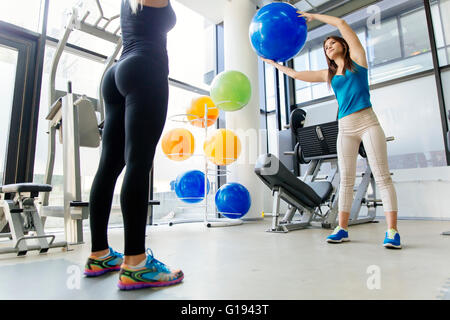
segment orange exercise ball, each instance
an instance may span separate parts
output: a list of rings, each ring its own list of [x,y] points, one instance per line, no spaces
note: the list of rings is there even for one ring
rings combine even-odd
[[[164,153],[169,159],[177,161],[182,161],[187,159],[191,157],[194,152],[195,144],[194,137],[190,131],[186,129],[182,128],[177,128],[169,131],[163,136],[161,145]]]
[[[208,139],[205,142],[203,148],[206,155],[208,159],[212,162],[217,165],[227,165],[232,163],[237,160],[241,152],[241,143],[239,138],[233,131],[226,129],[219,129]]]
[[[187,108],[186,112],[188,115],[188,119],[192,125],[199,127],[204,128],[205,105],[206,103],[207,109],[207,125],[208,127],[214,124],[217,119],[219,115],[219,109],[215,105],[211,98],[208,96],[200,96],[192,99],[190,106]]]

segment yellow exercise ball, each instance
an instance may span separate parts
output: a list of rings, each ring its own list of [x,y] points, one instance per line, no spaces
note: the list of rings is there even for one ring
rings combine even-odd
[[[189,130],[182,128],[177,128],[171,130],[164,134],[161,145],[164,153],[169,159],[176,161],[181,161],[185,160],[189,158],[193,155],[195,146],[194,136],[192,134]]]
[[[241,143],[239,138],[233,131],[226,129],[219,129],[208,139],[205,142],[203,148],[208,160],[212,162],[217,165],[227,165],[232,163],[237,160],[241,152]]]

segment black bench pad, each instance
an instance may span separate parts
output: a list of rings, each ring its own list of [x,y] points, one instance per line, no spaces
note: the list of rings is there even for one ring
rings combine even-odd
[[[283,165],[277,157],[271,154],[260,155],[255,166],[255,172],[262,181],[272,190],[276,187],[281,187],[292,197],[302,204],[310,208],[314,208],[319,206],[327,200],[332,190],[332,186],[330,182],[326,181],[322,181],[306,183],[299,179]]]
[[[11,184],[0,186],[0,193],[8,193],[27,192],[49,192],[52,190],[52,186],[47,184],[24,183],[19,183],[17,184]]]

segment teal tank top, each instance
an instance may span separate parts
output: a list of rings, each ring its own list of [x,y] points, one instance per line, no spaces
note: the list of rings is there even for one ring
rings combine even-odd
[[[356,68],[355,73],[347,69],[345,75],[335,75],[332,79],[331,84],[335,94],[339,106],[338,119],[339,119],[358,111],[372,106],[370,99],[368,76],[368,70],[352,60]]]

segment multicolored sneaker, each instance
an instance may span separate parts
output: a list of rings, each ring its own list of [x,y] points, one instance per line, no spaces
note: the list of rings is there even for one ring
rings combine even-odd
[[[400,236],[398,232],[394,229],[390,229],[386,232],[385,236],[384,243],[383,242],[384,247],[389,248],[401,249]]]
[[[181,282],[185,276],[181,270],[174,270],[170,268],[163,263],[154,258],[153,253],[150,249],[147,249],[147,259],[144,267],[138,268],[133,267],[123,264],[120,272],[118,286],[120,290],[131,290],[152,287],[159,287],[172,285]]]
[[[107,257],[100,258],[93,256],[89,256],[85,266],[84,274],[89,277],[102,275],[108,272],[120,270],[120,267],[123,262],[123,254],[119,253],[115,251],[109,246],[109,253]]]
[[[344,229],[339,226],[337,226],[331,235],[327,237],[327,242],[332,243],[339,243],[347,241],[350,241],[348,237],[348,231]]]

